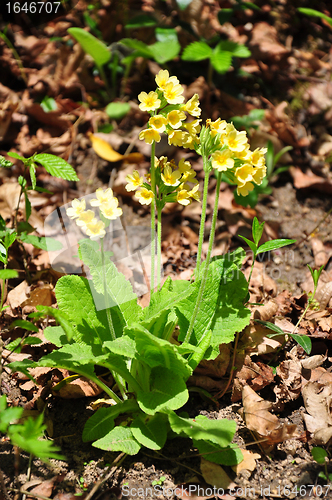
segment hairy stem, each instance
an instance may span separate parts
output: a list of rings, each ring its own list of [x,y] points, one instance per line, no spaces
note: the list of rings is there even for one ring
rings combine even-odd
[[[191,320],[189,326],[188,331],[184,340],[186,342],[190,342],[191,335],[193,330],[196,319],[199,311],[205,288],[206,281],[208,273],[212,250],[214,241],[216,224],[218,212],[218,207],[219,195],[221,180],[222,173],[220,171],[217,178],[216,193],[211,227],[209,239],[209,243],[207,255],[204,270],[199,289],[197,299]]]
[[[200,223],[199,240],[197,258],[196,264],[195,275],[195,279],[198,279],[200,269],[202,252],[202,248],[204,240],[204,235],[206,215],[207,202],[208,190],[209,177],[210,173],[206,171],[205,173],[203,193],[202,208],[201,219]],[[204,156],[203,159],[204,162]]]
[[[105,301],[106,313],[108,324],[109,329],[111,334],[112,340],[115,340],[116,338],[113,322],[109,305],[109,301],[107,287],[106,278],[105,265],[104,246],[104,242],[102,238],[101,240],[101,254],[102,264],[103,280],[103,284]]]
[[[155,248],[156,244],[155,237],[155,210],[156,202],[155,204],[156,192],[155,165],[155,141],[153,141],[151,148],[151,167],[150,171],[151,177],[151,186],[154,197],[151,203],[151,268],[150,291],[150,301],[154,292],[155,282]]]
[[[161,214],[162,210],[159,206],[157,209],[158,224],[157,222],[157,290],[159,290],[161,286],[161,247],[162,229]]]

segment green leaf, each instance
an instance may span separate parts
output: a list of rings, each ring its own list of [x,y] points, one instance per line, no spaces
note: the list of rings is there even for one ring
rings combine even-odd
[[[232,442],[236,429],[236,421],[224,419],[218,420],[210,420],[205,416],[199,415],[193,419],[180,417],[173,412],[169,412],[168,416],[171,428],[175,433],[189,437],[198,441],[206,441],[217,445],[223,448],[227,447]]]
[[[265,222],[263,222],[260,224],[256,216],[254,218],[252,226],[252,233],[253,239],[256,245],[256,249],[258,246],[258,245],[263,233]]]
[[[131,29],[146,28],[156,26],[158,23],[156,19],[151,15],[146,14],[142,14],[133,17],[125,24],[125,28],[127,29]]]
[[[26,219],[27,223],[31,215],[31,204],[26,191],[24,193],[25,201],[25,205]]]
[[[209,330],[200,340],[198,344],[195,349],[194,353],[190,355],[188,359],[189,365],[192,369],[192,370],[196,370],[195,369],[203,359],[207,350],[210,346],[212,337],[212,330]]]
[[[122,39],[120,43],[136,51],[132,54],[136,57],[140,56],[146,58],[152,58],[152,54],[150,50],[148,45],[147,45],[143,42],[139,40],[126,38]]]
[[[7,228],[5,233],[5,237],[3,243],[7,250],[8,250],[10,246],[14,243],[17,238],[17,233],[13,230]]]
[[[139,408],[135,400],[131,399],[132,400],[126,400],[111,407],[98,409],[87,421],[84,428],[82,438],[84,442],[97,440],[101,438],[110,432],[114,427],[114,420],[121,414],[126,413],[130,413],[134,411],[139,411]]]
[[[28,234],[24,232],[22,232],[19,237],[19,238],[22,242],[31,244],[35,247],[43,250],[50,251],[60,250],[62,247],[62,243],[52,238],[48,237],[44,237]]]
[[[18,353],[22,352],[21,351],[22,345],[22,338],[20,337],[18,338],[17,338],[13,341],[6,345],[6,349],[7,349],[10,351],[14,351]]]
[[[69,342],[72,339],[74,334],[74,330],[71,323],[68,319],[68,316],[62,311],[53,308],[48,306],[43,306],[39,305],[35,308],[40,312],[40,316],[47,315],[54,317],[63,329]]]
[[[321,464],[325,464],[326,462],[326,460],[325,460],[328,456],[327,451],[320,447],[313,447],[311,451],[313,458],[317,463]]]
[[[173,28],[165,28],[158,27],[155,31],[155,35],[158,42],[169,42],[171,43],[178,42],[178,38],[177,31]]]
[[[172,41],[159,42],[159,41],[153,44],[149,45],[149,49],[152,56],[158,64],[163,64],[177,57],[180,51],[181,47],[177,40],[170,40]]]
[[[278,249],[291,244],[296,243],[296,240],[288,239],[275,239],[277,240],[272,240],[267,242],[263,244],[258,248],[257,253],[258,254]]]
[[[22,345],[37,345],[42,343],[42,340],[37,337],[36,337],[31,336],[24,339],[23,340]]]
[[[36,188],[36,176],[35,171],[36,173],[36,167],[34,163],[32,163],[29,168],[30,176],[32,185],[32,189],[35,190]]]
[[[243,45],[238,43],[226,40],[221,40],[218,44],[214,50],[216,53],[221,52],[225,52],[223,51],[230,52],[233,56],[237,57],[244,58],[250,57],[251,53],[249,49]]]
[[[285,332],[278,326],[273,323],[266,321],[255,319],[255,322],[275,332],[279,335],[285,335]]]
[[[119,120],[121,119],[129,113],[130,109],[130,104],[125,102],[111,102],[113,103],[109,103],[105,109],[106,114],[112,119]]]
[[[248,245],[252,251],[254,255],[256,255],[257,247],[255,243],[245,237],[241,235],[238,236],[245,241]]]
[[[220,10],[219,9],[218,15],[217,15],[219,23],[222,25],[227,22],[229,22],[232,16],[233,16],[234,10],[231,8],[224,8]]]
[[[54,155],[43,153],[45,154],[37,154],[34,158],[34,160],[41,164],[50,175],[64,179],[70,181],[80,181],[76,173],[72,166],[64,160],[64,159]],[[76,29],[75,27],[71,29]]]
[[[293,147],[291,146],[286,146],[280,150],[274,157],[274,165],[276,165],[281,157],[287,152],[293,149]],[[287,168],[289,168],[288,166]]]
[[[94,60],[97,66],[102,66],[108,62],[111,58],[111,54],[106,45],[88,32],[80,28],[72,27],[67,30],[69,34],[73,36],[80,44],[84,51],[91,56]]]
[[[23,408],[19,407],[15,407],[7,408],[6,398],[5,394],[1,396],[0,419],[0,432],[5,433],[7,433],[8,427],[9,425],[14,423],[20,418],[21,418],[23,412]]]
[[[58,109],[57,104],[54,98],[53,97],[45,96],[41,102],[40,104],[44,112],[49,113],[47,112],[55,111]]]
[[[29,331],[32,331],[37,333],[39,332],[39,328],[35,325],[28,321],[17,319],[19,320],[15,320],[11,325],[11,327],[19,327]]]
[[[193,439],[193,444],[198,450],[201,455],[208,461],[222,465],[231,466],[235,465],[239,463],[243,460],[243,455],[237,444],[231,444],[227,447],[223,448],[211,442]]]
[[[304,350],[307,354],[310,354],[312,349],[312,343],[310,338],[305,335],[293,334],[289,334]]]
[[[102,295],[104,294],[104,272],[106,277],[107,291],[109,295],[109,305],[111,308],[111,313],[117,338],[123,334],[123,328],[127,325],[139,320],[142,314],[142,309],[137,303],[137,297],[133,292],[131,284],[110,260],[106,261],[103,269],[101,256],[100,252],[96,252],[91,244],[91,240],[81,240],[79,250],[79,254],[84,263],[89,267],[93,280],[94,285],[97,292]]]
[[[13,165],[14,164],[10,161],[5,159],[5,157],[0,155],[0,167],[9,168],[11,168]]]
[[[4,280],[9,279],[15,278],[18,277],[18,272],[14,270],[10,269],[4,269],[0,270],[0,279]]]
[[[29,159],[30,158],[26,159],[26,158],[21,156],[17,153],[13,152],[7,152],[8,156],[18,159],[19,159],[24,162],[26,163]]]
[[[313,17],[317,17],[326,20],[330,25],[332,28],[332,18],[323,13],[313,9],[307,8],[298,8],[297,10],[302,13],[309,16]]]
[[[177,373],[162,366],[158,366],[151,369],[150,382],[150,391],[139,390],[137,393],[137,400],[139,405],[143,412],[153,415],[157,412],[163,410],[175,410],[182,407],[188,400],[189,394],[185,383],[183,379],[179,377]]]
[[[141,446],[134,437],[131,430],[127,427],[117,426],[110,432],[107,435],[93,443],[93,446],[99,448],[103,450],[112,451],[121,451],[129,455],[135,455],[140,451]]]
[[[7,264],[7,251],[5,247],[3,246],[1,242],[0,243],[0,262],[4,263],[2,264]],[[2,279],[1,277],[0,279]]]
[[[165,444],[167,437],[167,426],[168,428],[167,416],[162,414],[157,414],[149,419],[145,419],[141,416],[137,417],[133,422],[130,427],[130,428],[135,439],[144,446],[150,449],[155,450],[160,450]]]
[[[220,73],[224,73],[230,68],[232,61],[232,54],[231,52],[223,51],[219,51],[217,52],[213,52],[211,56],[211,63],[215,70]]]
[[[204,42],[197,41],[190,44],[186,46],[183,52],[182,56],[182,60],[189,61],[199,61],[210,58],[212,56],[213,52],[210,46]]]
[[[123,335],[123,336],[118,338],[113,341],[107,341],[103,343],[103,347],[105,347],[110,350],[113,354],[117,354],[125,357],[134,358],[136,354],[136,350],[135,341],[127,335]]]
[[[66,336],[65,332],[61,326],[55,326],[53,327],[46,327],[43,333],[46,339],[53,344],[58,347],[62,347],[64,345],[68,344],[68,340]]]

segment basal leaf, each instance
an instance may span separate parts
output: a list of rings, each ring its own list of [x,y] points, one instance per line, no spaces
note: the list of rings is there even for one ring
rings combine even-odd
[[[93,446],[99,448],[103,450],[112,451],[120,451],[125,453],[129,455],[134,455],[138,453],[141,447],[141,446],[138,442],[134,437],[131,430],[127,427],[117,426],[105,436],[98,440],[93,443]]]
[[[53,344],[58,347],[62,347],[64,345],[68,344],[68,341],[65,333],[62,327],[60,326],[55,326],[53,327],[46,327],[43,332],[46,339]]]
[[[103,347],[105,347],[110,350],[113,354],[117,354],[125,357],[134,358],[136,354],[136,350],[135,341],[127,335],[123,335],[122,337],[117,338],[113,341],[107,341],[103,343]]]
[[[189,394],[184,381],[177,373],[161,366],[157,366],[151,370],[150,383],[150,391],[139,390],[137,394],[137,400],[139,405],[143,412],[152,415],[161,410],[175,410],[182,407],[188,400]]]
[[[241,451],[236,444],[230,444],[228,447],[224,448],[217,445],[208,441],[199,440],[193,439],[193,444],[198,450],[201,455],[207,460],[211,462],[216,463],[222,465],[231,466],[235,465],[239,463],[243,460],[243,456]]]
[[[156,450],[160,450],[164,445],[166,441],[167,437],[167,426],[168,428],[167,416],[159,413],[155,415],[151,418],[147,419],[142,416],[137,417],[133,422],[130,427],[131,430],[135,439],[144,446],[150,449]]]
[[[67,30],[80,44],[84,51],[92,57],[97,65],[98,66],[102,66],[108,62],[111,58],[111,54],[107,47],[103,42],[99,40],[90,33],[83,29],[76,27],[72,27]]]
[[[213,53],[212,49],[209,45],[204,42],[197,41],[190,44],[186,46],[184,50],[181,59],[187,61],[199,61],[210,58]]]
[[[57,156],[43,153],[44,154],[37,154],[34,158],[34,160],[41,164],[50,175],[71,181],[78,181],[79,179],[75,171],[72,166],[63,159]]]
[[[202,415],[198,415],[195,419],[185,418],[180,417],[173,412],[169,412],[168,416],[171,427],[174,432],[178,434],[187,436],[198,441],[205,441],[213,443],[223,448],[229,446],[234,436],[236,429],[236,421],[224,419],[218,420],[211,420]]]

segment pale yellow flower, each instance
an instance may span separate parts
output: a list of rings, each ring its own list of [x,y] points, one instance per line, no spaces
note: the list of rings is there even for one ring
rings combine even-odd
[[[198,144],[199,144],[199,139],[196,135],[192,135],[187,132],[184,132],[183,141],[183,142],[182,146],[186,148],[193,149],[195,149],[195,145]]]
[[[128,174],[125,178],[125,179],[128,183],[125,187],[125,188],[128,192],[133,191],[134,191],[138,188],[143,184],[143,177],[140,177],[139,172],[136,170],[134,170],[132,174]]]
[[[168,134],[168,141],[169,145],[179,146],[183,146],[187,139],[187,135],[190,135],[180,130],[175,130]]]
[[[177,110],[173,110],[167,114],[167,121],[170,126],[174,129],[179,129],[182,125],[182,121],[186,119],[186,114],[182,111]]]
[[[243,161],[250,162],[251,162],[251,153],[250,148],[248,143],[246,146],[242,151],[238,151],[234,153],[235,157]]]
[[[74,219],[80,216],[84,211],[86,207],[85,199],[80,200],[76,199],[75,198],[72,202],[72,207],[66,209],[66,213],[69,218]]]
[[[254,188],[254,184],[253,186],[252,182],[248,182],[242,185],[238,185],[237,189],[237,193],[238,195],[247,196],[249,192],[251,192]]]
[[[185,189],[183,189],[177,192],[177,202],[182,205],[185,206],[189,205],[191,202],[189,191]]]
[[[227,133],[223,140],[226,145],[227,145],[229,149],[235,152],[239,152],[243,151],[246,147],[247,145],[247,141],[246,132],[244,131],[239,132],[235,129]]]
[[[179,84],[172,81],[169,81],[165,86],[164,92],[164,96],[168,103],[171,104],[179,104],[183,103],[184,99],[184,97],[180,94],[182,94],[184,90],[182,86]]]
[[[97,198],[95,199],[90,200],[90,202],[91,206],[98,207],[105,203],[107,203],[111,200],[113,199],[113,192],[111,188],[108,188],[104,191],[102,188],[98,188],[95,193]]]
[[[250,162],[255,166],[257,167],[262,166],[265,164],[265,155],[267,151],[267,148],[257,148],[252,152],[251,153],[250,158]]]
[[[254,169],[252,175],[254,182],[258,185],[262,184],[263,180],[266,175],[266,173],[267,169],[265,165],[261,165]]]
[[[177,170],[173,172],[171,166],[167,165],[166,165],[162,173],[161,172],[161,177],[165,185],[170,186],[178,186],[180,183],[179,179],[181,176],[181,174],[179,170]]]
[[[140,105],[139,103],[139,108],[143,111],[154,111],[158,109],[160,107],[161,103],[160,99],[158,98],[158,94],[155,92],[151,91],[148,95],[146,92],[142,92],[138,95],[138,99],[141,103]]]
[[[243,185],[253,180],[253,177],[254,169],[252,165],[248,163],[247,163],[235,169],[235,175],[238,181],[239,185]]]
[[[183,124],[184,126],[188,131],[190,135],[194,135],[199,133],[201,129],[200,123],[198,123],[202,120],[197,119],[190,122],[185,123]]]
[[[140,132],[139,137],[140,140],[144,140],[147,144],[152,144],[153,141],[158,142],[160,142],[161,138],[160,134],[155,129],[151,128],[147,129],[146,129]]]
[[[192,116],[199,117],[201,114],[201,110],[199,107],[199,98],[198,94],[194,94],[194,96],[184,104],[181,108],[182,110],[187,112]]]
[[[92,221],[95,217],[95,213],[91,210],[87,210],[87,211],[82,212],[80,216],[78,218],[76,222],[78,226],[83,227],[92,222]]]
[[[166,70],[160,70],[158,74],[156,75],[155,80],[159,88],[164,91],[165,87],[168,82],[172,82],[176,84],[180,83],[179,82],[176,76],[173,76],[169,77],[169,72]]]
[[[190,197],[194,199],[199,202],[200,202],[200,196],[199,185],[197,182],[197,185],[192,188],[189,192]]]
[[[155,157],[155,168],[159,167],[161,171],[165,167],[168,161],[168,158],[164,156],[162,156],[158,159],[159,158]]]
[[[105,229],[105,225],[103,221],[95,219],[93,219],[90,223],[86,225],[86,233],[90,238],[92,240],[97,240],[104,237],[106,233]]]
[[[211,161],[212,167],[219,171],[219,172],[226,171],[229,169],[233,168],[234,164],[234,160],[232,157],[232,152],[228,149],[223,149],[225,150],[217,151],[211,155]]]
[[[150,205],[154,197],[154,195],[152,191],[147,189],[143,187],[141,187],[136,191],[135,195],[138,199],[139,202],[143,205]]]
[[[154,129],[160,133],[164,132],[166,128],[167,120],[164,116],[160,115],[155,115],[149,119],[149,125]]]
[[[210,132],[212,137],[215,137],[218,133],[223,135],[225,133],[226,129],[227,123],[225,120],[221,120],[221,118],[218,118],[218,119],[212,122],[209,118],[206,122],[206,123],[210,128]]]
[[[184,160],[182,157],[178,165],[179,170],[183,175],[183,173],[188,171],[191,170],[191,165],[189,161],[188,160]]]
[[[107,203],[103,204],[100,208],[100,210],[103,216],[107,219],[114,220],[121,216],[123,212],[121,208],[119,207],[118,206],[118,198],[114,198]]]

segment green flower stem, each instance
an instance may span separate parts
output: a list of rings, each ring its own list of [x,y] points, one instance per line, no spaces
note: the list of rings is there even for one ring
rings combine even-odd
[[[194,324],[196,320],[204,293],[206,281],[208,273],[212,250],[214,241],[216,224],[218,212],[218,207],[219,195],[221,180],[222,173],[220,171],[217,178],[216,193],[211,227],[209,239],[209,243],[208,250],[203,273],[198,293],[197,299],[193,313],[188,330],[184,342],[190,342],[191,335],[194,328]]]
[[[103,281],[104,295],[105,299],[106,313],[109,329],[111,334],[112,340],[115,340],[116,338],[113,322],[110,310],[108,296],[106,280],[105,266],[104,247],[104,242],[102,238],[101,240],[101,255],[102,263]]]
[[[150,171],[151,177],[151,185],[152,191],[154,195],[154,198],[151,203],[151,267],[150,290],[150,301],[153,294],[155,283],[155,248],[156,244],[155,239],[155,209],[156,203],[155,204],[156,195],[156,190],[155,167],[155,141],[153,141],[151,147],[151,167]]]
[[[121,403],[122,401],[108,386],[97,377],[92,375],[89,375],[89,379],[92,381],[111,397],[116,403]],[[83,376],[85,376],[84,373]]]
[[[208,190],[208,186],[210,173],[207,171],[205,171],[204,186],[203,192],[202,209],[200,225],[199,238],[198,250],[197,257],[195,273],[195,279],[197,279],[199,275],[200,267],[201,263],[202,249],[204,238],[206,214],[207,202]],[[204,161],[205,156],[202,160]]]
[[[161,246],[162,228],[161,215],[162,211],[161,207],[158,206],[157,211],[158,222],[157,229],[157,290],[159,290],[161,286]]]

